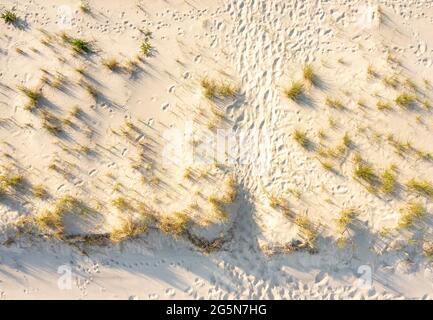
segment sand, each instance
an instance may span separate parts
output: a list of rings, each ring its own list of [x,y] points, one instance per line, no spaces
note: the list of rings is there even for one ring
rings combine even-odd
[[[431,38],[433,5],[425,1],[218,0],[92,1],[1,1],[0,11],[11,10],[19,18],[12,24],[0,21],[0,137],[1,146],[0,249],[0,299],[426,299],[433,297],[433,272],[432,268],[433,158],[432,74],[433,44]],[[291,100],[285,92],[296,80],[302,82],[302,94]],[[83,39],[89,43],[89,52],[73,52],[73,39]],[[42,95],[31,105],[23,87]],[[314,75],[310,82],[302,70],[311,65]],[[206,91],[206,80],[214,92]]]

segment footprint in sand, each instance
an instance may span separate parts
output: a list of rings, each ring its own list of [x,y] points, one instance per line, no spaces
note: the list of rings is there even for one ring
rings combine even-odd
[[[159,295],[155,293],[151,293],[153,294],[149,294],[148,296],[150,300],[155,300],[159,299]]]
[[[190,72],[188,71],[184,73],[183,76],[184,79],[189,79],[190,77]]]
[[[165,295],[172,297],[176,295],[174,294],[176,294],[174,289],[172,288],[168,288],[169,289],[166,289],[165,293],[167,294]]]
[[[170,104],[168,103],[164,103],[166,104],[163,104],[161,108],[162,108],[163,111],[167,110],[170,106]]]
[[[169,87],[168,92],[170,93],[174,93],[175,89],[175,85],[173,85]]]

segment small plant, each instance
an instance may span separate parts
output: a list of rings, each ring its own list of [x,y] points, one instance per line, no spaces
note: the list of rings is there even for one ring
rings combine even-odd
[[[238,92],[239,90],[240,89],[235,86],[231,84],[224,82],[223,82],[218,86],[217,90],[220,97],[221,96],[225,98],[230,97],[234,97]]]
[[[398,88],[396,87],[399,85],[399,81],[397,77],[395,76],[389,76],[384,78],[383,77],[383,82],[386,87]]]
[[[392,106],[391,103],[382,101],[378,101],[377,104],[377,109],[381,111],[388,110],[392,110]]]
[[[295,224],[298,226],[300,235],[306,242],[310,247],[310,248],[314,248],[315,244],[318,234],[317,229],[314,225],[312,221],[306,216],[297,216],[295,220]]]
[[[431,258],[433,257],[433,242],[431,241],[425,241],[423,244],[422,248],[424,253],[426,257]]]
[[[46,197],[48,193],[43,185],[40,184],[38,185],[33,186],[32,191],[33,195],[37,198],[42,199]]]
[[[184,178],[189,180],[190,179],[191,179],[193,171],[192,170],[190,167],[189,167],[185,168],[185,169],[183,173],[183,176]]]
[[[398,223],[398,226],[402,228],[406,228],[412,226],[416,219],[422,218],[425,214],[426,210],[423,205],[419,202],[411,202],[407,204],[406,208],[402,209],[401,212],[401,216]]]
[[[221,221],[226,221],[228,218],[228,214],[227,212],[223,210],[223,206],[224,202],[219,198],[213,195],[212,195],[208,197],[208,202],[210,203],[212,211],[212,215],[217,219]]]
[[[395,100],[396,104],[400,106],[401,107],[407,108],[414,104],[416,100],[416,99],[414,96],[407,93],[403,93],[399,95],[398,95]]]
[[[376,184],[377,180],[377,177],[372,166],[367,163],[361,158],[359,154],[357,154],[354,159],[355,163],[354,176],[357,179],[359,179],[366,182],[372,187]]]
[[[235,200],[237,195],[236,182],[233,176],[229,175],[224,181],[225,186],[226,190],[225,194],[223,198],[223,201],[228,204],[229,203],[233,203]]]
[[[336,119],[331,116],[329,116],[328,119],[328,123],[330,128],[334,129],[338,126],[337,121]]]
[[[303,77],[308,83],[313,84],[315,83],[316,77],[313,66],[310,64],[306,64],[303,68]]]
[[[213,80],[209,80],[208,78],[203,78],[200,83],[202,87],[204,90],[204,94],[206,98],[210,99],[218,97],[221,98],[226,98],[233,97],[238,93],[239,89],[239,88],[233,85],[226,82],[217,83]]]
[[[62,131],[62,129],[60,125],[60,121],[53,115],[49,113],[44,111],[43,113],[42,120],[42,127],[48,131],[50,133],[54,135],[59,135]]]
[[[375,77],[374,78],[378,77],[378,74],[372,65],[370,64],[367,69],[367,75],[371,77]]]
[[[397,181],[394,168],[389,168],[383,172],[381,176],[382,183],[381,186],[381,191],[385,194],[393,194],[397,185]]]
[[[272,194],[267,194],[267,196],[269,203],[270,207],[275,208],[287,208],[288,206],[287,200],[285,198],[276,196]]]
[[[333,163],[329,161],[320,161],[321,164],[324,169],[328,171],[332,171],[334,170],[333,167]]]
[[[116,59],[112,58],[108,58],[110,59],[103,59],[102,61],[102,65],[109,69],[109,70],[113,71],[119,67],[119,63]]]
[[[357,104],[360,108],[361,107],[365,108],[367,106],[365,101],[363,99],[359,99],[357,102]]]
[[[123,197],[117,197],[111,201],[111,204],[115,207],[120,210],[126,210],[130,208],[130,206],[126,199]]]
[[[433,197],[433,184],[430,182],[426,180],[416,179],[418,178],[413,178],[406,183],[407,188],[410,190],[429,197]]]
[[[426,99],[422,101],[422,103],[423,107],[427,110],[431,110],[432,106],[429,100]]]
[[[409,90],[417,92],[418,88],[416,84],[413,80],[409,79],[406,79],[405,84],[404,82],[405,87]]]
[[[305,132],[298,129],[295,129],[293,133],[293,137],[297,143],[298,142],[303,148],[307,148],[310,142]]]
[[[181,212],[177,212],[171,215],[165,215],[160,218],[159,223],[159,228],[166,234],[171,234],[175,236],[176,237],[181,235],[185,232],[189,219],[187,215],[185,213]]]
[[[343,248],[346,244],[347,239],[347,235],[345,235],[349,233],[349,226],[353,223],[353,219],[354,219],[356,215],[356,211],[352,208],[348,208],[341,211],[337,220],[337,231],[338,231],[340,235],[338,239],[337,238],[337,243],[338,247]]]
[[[328,97],[327,97],[325,101],[326,106],[337,109],[343,109],[344,107],[342,103],[339,99],[335,99]]]
[[[85,66],[78,66],[73,69],[77,72],[77,73],[81,75],[85,75],[86,70]]]
[[[29,100],[29,101],[25,107],[26,110],[32,110],[39,105],[37,104],[42,96],[40,90],[35,89],[31,89],[24,86],[19,86],[18,88]]]
[[[51,84],[53,88],[58,89],[62,88],[66,81],[65,76],[62,74],[58,72],[57,72],[55,77]]]
[[[214,98],[216,95],[216,86],[214,81],[210,81],[209,79],[205,78],[203,78],[200,83],[203,89],[204,89],[204,93],[206,98]]]
[[[298,81],[294,82],[293,82],[291,86],[284,91],[285,95],[290,99],[294,101],[298,101],[301,97],[303,93],[303,90],[304,88],[302,83]]]
[[[58,34],[58,35],[64,44],[65,43],[69,43],[71,41],[71,37],[64,31],[63,31]]]
[[[80,1],[80,6],[79,6],[81,11],[85,13],[89,13],[91,10],[90,11],[90,6],[87,1]]]
[[[16,23],[18,18],[17,17],[15,13],[9,10],[7,10],[3,12],[0,17],[2,18],[5,23],[9,24],[13,24]]]
[[[141,43],[140,48],[141,52],[145,57],[149,57],[154,49],[152,45],[150,43],[148,39],[147,39]]]
[[[0,189],[3,190],[4,190],[17,187],[20,183],[21,184],[24,180],[23,176],[19,175],[7,174],[4,174],[0,175]]]
[[[77,38],[70,40],[70,42],[71,45],[73,50],[77,53],[81,54],[90,52],[90,44],[89,42],[82,39]]]
[[[110,235],[110,240],[116,243],[120,242],[128,238],[134,237],[144,233],[148,231],[148,225],[143,221],[138,222],[134,221],[129,217],[128,218],[124,218],[111,230]]]
[[[87,83],[84,84],[85,89],[90,96],[95,99],[97,99],[98,95],[98,92],[96,88],[91,85]]]
[[[406,153],[410,152],[411,150],[411,145],[409,142],[405,143],[402,142],[398,140],[391,134],[389,135],[388,135],[387,139],[391,146],[394,147],[395,151],[398,155],[402,156]]]
[[[343,145],[347,148],[351,148],[354,144],[348,133],[346,132],[344,136],[343,137]]]
[[[356,210],[352,208],[348,208],[341,211],[337,220],[337,226],[340,233],[342,234],[348,230],[349,225],[353,223],[353,220],[356,215]]]
[[[138,60],[136,59],[130,59],[126,61],[124,66],[127,72],[131,74],[137,70],[138,64]]]

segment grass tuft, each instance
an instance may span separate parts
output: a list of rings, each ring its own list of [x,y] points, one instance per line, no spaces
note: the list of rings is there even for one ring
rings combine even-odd
[[[25,109],[30,111],[37,107],[39,101],[42,96],[40,90],[35,89],[31,89],[24,86],[19,86],[18,88],[29,100],[25,107]]]
[[[70,41],[72,48],[75,52],[81,54],[90,52],[90,44],[89,42],[82,39],[76,38]]]
[[[433,197],[433,184],[430,182],[426,180],[416,179],[418,178],[413,178],[406,183],[407,188],[410,190],[429,197]]]
[[[108,59],[103,59],[102,61],[102,65],[104,66],[108,69],[112,71],[113,71],[119,67],[119,62],[114,58],[110,58]]]
[[[298,81],[294,82],[293,82],[290,87],[285,90],[285,95],[290,99],[294,101],[298,101],[301,97],[302,96],[304,87],[302,83]]]
[[[15,13],[9,10],[7,10],[3,12],[0,17],[6,24],[12,24],[16,23],[18,18],[17,17]]]
[[[381,191],[385,194],[393,194],[395,191],[397,185],[397,181],[396,177],[395,170],[394,168],[388,168],[382,173],[381,178],[382,182],[381,187]]]
[[[402,93],[396,97],[395,101],[397,105],[401,107],[408,108],[415,103],[416,99],[415,96],[411,95],[407,93]]]
[[[293,133],[293,137],[297,143],[298,142],[303,148],[307,148],[310,142],[305,132],[298,129],[295,129]]]
[[[187,227],[189,220],[186,214],[181,212],[177,212],[169,216],[167,215],[160,218],[159,222],[159,226],[160,230],[164,232],[166,234],[170,234],[176,237],[182,235],[185,231]]]
[[[344,107],[342,103],[339,99],[335,99],[333,98],[327,97],[325,101],[326,106],[337,109],[343,109]]]
[[[238,93],[239,92],[239,88],[233,85],[226,82],[220,81],[222,82],[218,83],[216,81],[208,79],[209,78],[203,78],[200,82],[201,87],[204,89],[204,93],[205,97],[209,99],[218,98],[231,98],[235,97]]]
[[[398,225],[401,228],[406,228],[412,226],[416,219],[422,218],[425,214],[426,210],[423,205],[419,202],[411,202],[407,204],[406,208],[402,209],[401,211],[401,215],[399,220]]]
[[[152,51],[154,50],[154,47],[151,45],[149,40],[147,39],[141,43],[140,48],[141,53],[146,57],[148,57],[152,55]]]
[[[311,84],[314,84],[316,80],[316,74],[315,74],[313,66],[310,64],[306,64],[303,68],[303,76],[304,80]]]

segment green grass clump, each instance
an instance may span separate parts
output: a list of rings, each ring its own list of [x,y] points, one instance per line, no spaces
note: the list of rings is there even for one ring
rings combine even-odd
[[[386,110],[392,110],[392,106],[391,103],[382,101],[378,101],[377,104],[377,109],[381,111]]]
[[[176,237],[182,235],[185,231],[187,227],[189,220],[188,216],[185,213],[181,212],[177,212],[173,214],[161,217],[159,221],[159,226],[160,230],[166,234],[170,234]]]
[[[148,39],[147,39],[141,43],[140,48],[141,53],[146,57],[149,57],[151,55],[154,48],[153,47],[150,43]]]
[[[31,89],[24,86],[19,86],[18,88],[29,100],[25,107],[26,110],[32,110],[39,105],[37,104],[42,96],[40,90],[35,89]]]
[[[402,107],[407,108],[414,104],[416,100],[415,96],[411,95],[407,93],[402,93],[396,97],[395,101],[398,106]]]
[[[397,181],[395,173],[395,171],[393,168],[389,168],[382,173],[381,178],[382,182],[381,189],[384,194],[391,194],[395,192],[395,189],[397,185]]]
[[[293,133],[293,137],[297,143],[298,142],[303,148],[307,148],[310,142],[305,132],[298,129],[295,129]]]
[[[407,188],[410,190],[429,197],[433,197],[433,184],[430,182],[426,180],[416,179],[418,178],[413,178],[406,183]]]
[[[371,166],[367,164],[361,163],[356,166],[354,173],[356,177],[366,181],[367,182],[371,184],[372,183],[373,183],[376,176],[372,167],[373,166]]]
[[[0,17],[4,20],[4,22],[8,24],[12,24],[16,23],[17,19],[18,19],[15,13],[9,10],[7,10],[3,12]]]
[[[90,10],[90,6],[87,1],[81,1],[80,4],[80,10],[85,13],[90,13],[91,9]]]
[[[374,66],[370,64],[367,69],[367,72],[368,76],[373,77],[375,78],[379,76],[374,67],[372,67]]]
[[[354,143],[353,142],[351,138],[347,132],[346,132],[344,136],[343,137],[343,145],[347,148],[348,148],[352,147]]]
[[[110,59],[103,59],[102,61],[102,65],[106,67],[108,69],[112,71],[113,71],[119,67],[119,63],[116,59],[112,58],[108,58]]]
[[[308,83],[313,84],[315,83],[316,77],[313,66],[310,64],[306,64],[303,68],[303,77]]]
[[[299,230],[300,237],[304,239],[308,245],[312,248],[314,248],[316,240],[318,236],[317,228],[316,228],[311,220],[306,216],[297,216],[295,220],[295,224],[298,226]]]
[[[321,164],[324,169],[328,171],[332,171],[334,170],[333,165],[333,163],[329,161],[320,161]]]
[[[76,38],[69,41],[74,51],[80,54],[85,53],[89,53],[90,51],[90,44],[89,42],[82,39]]]
[[[204,89],[204,93],[205,97],[209,99],[217,98],[226,98],[235,97],[239,91],[239,88],[229,83],[221,81],[222,82],[218,83],[214,80],[209,79],[207,78],[203,78],[200,82],[201,87]]]
[[[354,162],[355,160],[354,177],[357,179],[359,179],[366,182],[373,188],[377,181],[377,177],[373,167],[364,161],[363,160],[359,154],[356,154],[355,157]]]
[[[355,209],[351,208],[349,208],[341,211],[338,219],[337,220],[337,226],[339,230],[340,233],[344,233],[347,229],[350,224],[352,224],[353,220],[356,215],[356,213]]]
[[[291,86],[284,91],[285,95],[290,99],[294,101],[298,101],[300,98],[303,92],[303,88],[304,88],[302,83],[298,81],[294,82],[293,82]]]
[[[399,220],[398,225],[398,226],[402,228],[406,228],[412,226],[416,219],[422,218],[425,214],[426,210],[423,205],[419,202],[411,202],[406,205],[408,206],[402,210],[402,214]]]
[[[384,78],[383,77],[383,82],[385,86],[395,88],[399,85],[399,81],[397,77],[395,76],[389,76]]]
[[[342,103],[339,99],[335,99],[333,98],[327,97],[325,101],[325,104],[329,107],[337,109],[343,109],[344,107]]]

